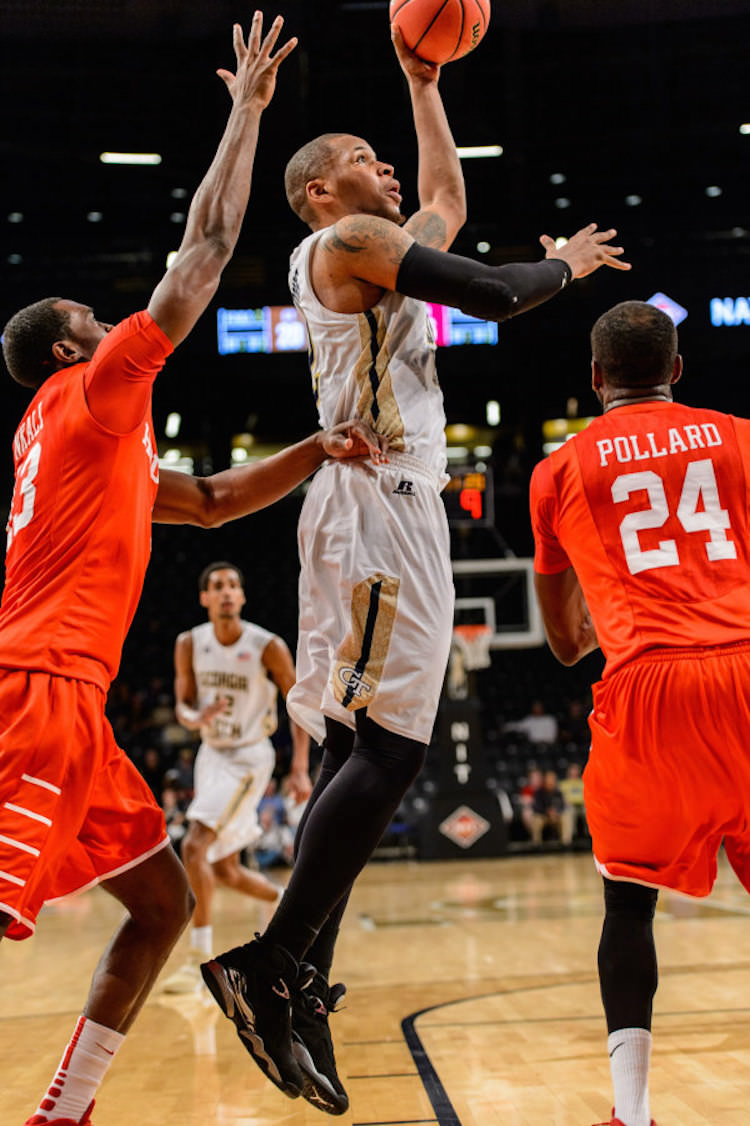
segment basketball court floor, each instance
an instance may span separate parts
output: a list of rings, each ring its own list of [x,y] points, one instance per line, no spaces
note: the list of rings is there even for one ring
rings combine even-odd
[[[588,854],[546,854],[493,860],[373,863],[357,883],[341,935],[333,979],[347,982],[346,1007],[332,1019],[340,1072],[352,1100],[341,1126],[590,1126],[610,1116],[610,1082],[595,966],[601,915],[601,887]],[[750,901],[723,862],[715,894],[703,903],[663,894],[656,921],[661,980],[655,1011],[651,1109],[659,1126],[737,1126],[750,1121]],[[93,1126],[206,1126],[314,1126],[323,1116],[302,1100],[289,1101],[265,1079],[239,1043],[233,1027],[207,998],[166,998],[156,987],[99,1093]],[[36,937],[22,944],[3,942],[4,1000],[0,1017],[5,1122],[20,1124],[32,1113],[55,1068],[81,1006],[90,973],[122,910],[99,889],[42,912]],[[218,894],[214,934],[222,949],[245,940],[263,924],[259,904],[222,891]],[[185,943],[174,954],[162,977],[178,966]]]

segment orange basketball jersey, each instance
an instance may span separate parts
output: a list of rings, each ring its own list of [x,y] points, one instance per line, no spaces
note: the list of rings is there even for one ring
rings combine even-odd
[[[16,432],[13,445],[16,481],[7,527],[6,583],[0,608],[0,666],[36,670],[93,682],[106,691],[118,668],[122,645],[137,605],[150,553],[152,510],[158,483],[158,462],[150,410],[150,386],[173,346],[147,312],[138,313],[117,325],[98,346],[91,361],[58,371],[39,388]],[[126,434],[117,433],[98,422],[89,411],[86,392],[94,380],[107,380],[109,404],[146,392],[144,415],[137,428]]]
[[[531,484],[531,513],[536,545],[535,568],[538,573],[557,573],[573,565],[583,589],[601,647],[607,659],[605,675],[642,652],[652,648],[715,645],[750,639],[750,563],[748,539],[748,482],[750,478],[750,421],[708,410],[694,409],[670,402],[654,401],[613,408],[535,467]]]

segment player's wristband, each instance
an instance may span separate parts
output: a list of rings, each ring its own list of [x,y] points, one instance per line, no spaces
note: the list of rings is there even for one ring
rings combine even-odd
[[[491,320],[502,321],[530,309],[554,296],[572,280],[572,271],[568,263],[560,259],[546,259],[532,263],[513,263],[494,268],[472,259],[422,246],[416,242],[410,247],[400,265],[395,290],[405,295],[458,308],[469,315]]]

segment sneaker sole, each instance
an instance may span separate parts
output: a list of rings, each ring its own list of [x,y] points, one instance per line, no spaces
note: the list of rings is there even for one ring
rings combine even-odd
[[[254,1024],[255,1016],[249,1005],[240,1006],[224,966],[216,960],[211,960],[200,967],[204,982],[225,1016],[234,1023],[242,1044],[267,1077],[289,1098],[297,1098],[302,1092],[302,1084],[293,1084],[282,1077],[275,1062],[265,1049],[264,1042],[255,1030]]]
[[[345,1093],[340,1094],[335,1091],[327,1077],[317,1070],[313,1060],[306,1046],[298,1034],[293,1031],[292,1036],[292,1043],[293,1053],[303,1075],[302,1097],[312,1105],[325,1113],[333,1115],[342,1115],[349,1107],[349,1100]]]

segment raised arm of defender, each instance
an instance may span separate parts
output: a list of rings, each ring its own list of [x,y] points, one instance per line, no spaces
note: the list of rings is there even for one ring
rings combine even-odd
[[[256,11],[246,45],[240,25],[234,25],[233,36],[237,67],[235,75],[222,69],[217,72],[227,86],[233,102],[225,130],[213,161],[192,200],[182,241],[174,262],[152,295],[148,308],[152,317],[176,346],[186,337],[214,295],[223,269],[231,257],[248,203],[261,114],[273,96],[279,65],[295,47],[297,40],[292,38],[273,55],[273,51],[283,25],[283,18],[277,17],[261,43],[262,15]]]

